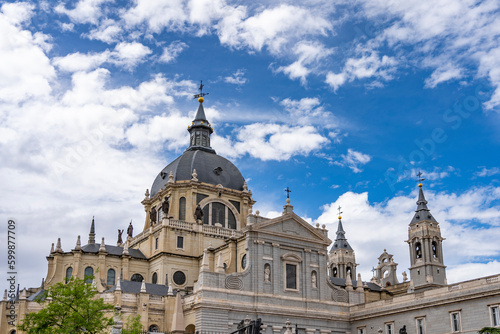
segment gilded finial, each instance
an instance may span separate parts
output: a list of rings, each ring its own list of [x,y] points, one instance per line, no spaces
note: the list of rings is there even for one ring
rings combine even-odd
[[[341,211],[341,207],[339,204],[338,211],[338,219],[341,220],[342,218],[341,214],[344,212]]]

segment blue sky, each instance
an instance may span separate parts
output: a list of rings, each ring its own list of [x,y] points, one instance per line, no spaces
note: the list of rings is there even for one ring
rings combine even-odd
[[[124,228],[131,219],[139,231],[146,217],[140,202],[158,172],[188,146],[187,128],[198,106],[192,97],[202,79],[207,93],[205,111],[215,130],[211,142],[218,153],[232,160],[241,170],[257,202],[253,210],[270,217],[278,215],[285,202],[284,187],[290,187],[295,212],[314,224],[326,224],[333,240],[337,226],[336,209],[341,204],[347,236],[356,253],[363,279],[371,278],[370,269],[384,249],[395,255],[399,275],[408,268],[407,226],[416,207],[416,171],[424,172],[424,189],[432,212],[441,225],[448,279],[453,282],[500,272],[500,255],[500,133],[500,4],[496,1],[455,0],[417,1],[357,0],[324,3],[320,1],[252,2],[192,0],[188,1],[144,1],[83,0],[62,2],[1,2],[0,19],[0,184],[2,221],[15,218],[18,228],[18,255],[21,286],[36,286],[46,274],[46,260],[51,244],[61,237],[64,251],[74,247],[78,233],[86,240],[92,215],[96,217],[97,236],[114,245],[118,228]],[[4,226],[1,238],[6,239]]]

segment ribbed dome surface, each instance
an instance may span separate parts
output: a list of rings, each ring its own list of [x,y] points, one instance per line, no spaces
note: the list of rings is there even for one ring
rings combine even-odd
[[[158,175],[152,185],[150,195],[152,197],[161,189],[166,185],[169,179],[170,172],[172,172],[174,177],[174,181],[191,180],[193,169],[196,169],[198,181],[215,185],[220,184],[225,188],[239,190],[243,190],[244,179],[240,172],[234,164],[228,160],[214,153],[207,152],[203,150],[187,150],[179,157],[163,169]]]

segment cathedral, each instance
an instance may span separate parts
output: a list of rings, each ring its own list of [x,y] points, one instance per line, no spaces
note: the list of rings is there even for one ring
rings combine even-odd
[[[213,129],[205,115],[201,93],[196,116],[188,128],[190,144],[183,154],[160,171],[142,201],[146,215],[143,228],[137,233],[131,224],[126,231],[120,230],[117,244],[105,243],[104,237],[96,240],[94,219],[91,223],[87,241],[76,236],[73,249],[62,250],[60,239],[47,255],[48,268],[45,280],[41,287],[20,290],[14,300],[9,300],[5,292],[0,309],[0,334],[20,333],[9,321],[9,304],[15,305],[16,324],[28,313],[40,310],[44,306],[34,301],[48,286],[76,277],[95,276],[93,283],[102,299],[113,306],[122,319],[138,314],[143,327],[150,332],[171,333],[229,333],[257,318],[262,319],[261,333],[268,334],[420,334],[475,333],[485,326],[500,327],[500,274],[449,285],[447,281],[442,237],[439,224],[431,213],[421,183],[413,219],[408,223],[409,273],[403,272],[403,282],[398,282],[397,264],[385,249],[380,256],[372,278],[364,282],[357,270],[355,251],[351,246],[339,215],[335,240],[330,240],[325,225],[311,225],[296,214],[289,197],[280,216],[273,218],[262,217],[252,209],[255,202],[243,176],[233,163],[217,154],[211,146],[210,139]],[[118,320],[110,333],[120,333],[121,324]]]

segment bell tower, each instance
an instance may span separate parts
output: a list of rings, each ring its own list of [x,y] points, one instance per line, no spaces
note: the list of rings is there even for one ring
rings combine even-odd
[[[409,225],[408,233],[409,237],[407,241],[409,245],[410,253],[410,274],[413,287],[415,290],[431,288],[431,287],[447,285],[445,267],[443,257],[442,241],[445,240],[441,235],[439,224],[432,215],[427,207],[427,203],[422,188],[422,182],[419,185],[419,194],[417,203],[417,209],[413,218]]]
[[[354,251],[346,239],[342,223],[341,210],[340,212],[341,207],[339,205],[338,228],[336,234],[337,236],[331,249],[328,256],[329,262],[330,276],[346,279],[349,275],[352,279],[356,279],[356,264]]]

